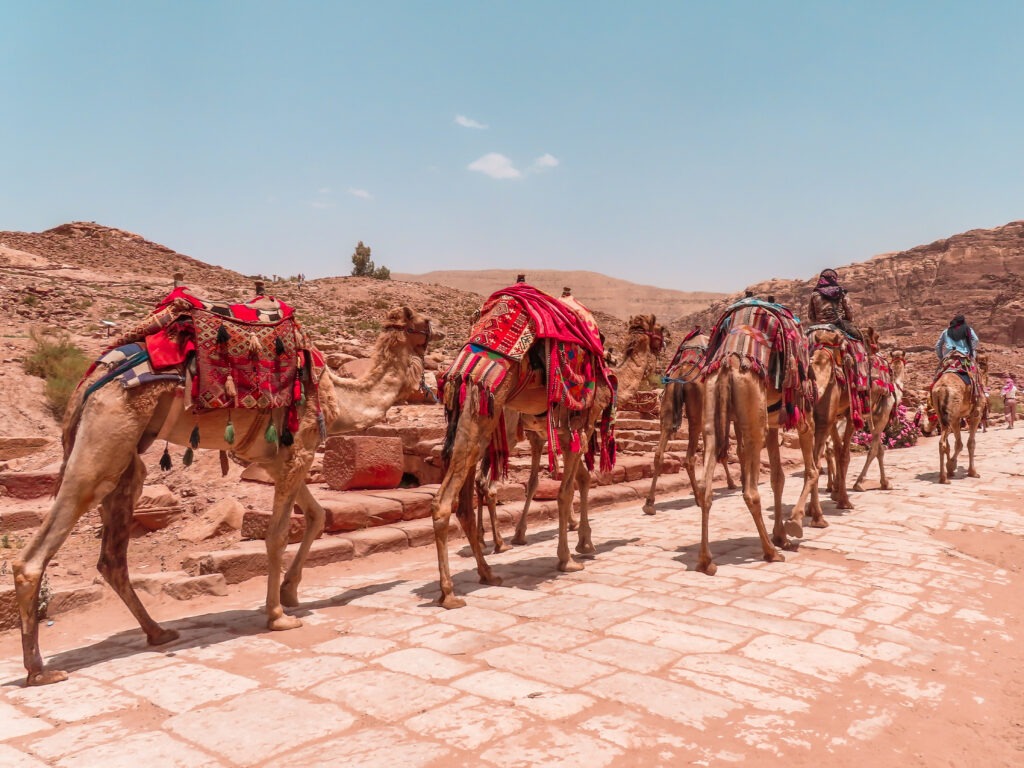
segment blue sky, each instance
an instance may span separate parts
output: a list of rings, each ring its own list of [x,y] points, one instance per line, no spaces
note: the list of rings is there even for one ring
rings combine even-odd
[[[648,284],[685,290],[734,290],[770,277],[808,277],[821,269],[1024,217],[1024,2],[387,2],[0,2],[0,230],[39,231],[70,220],[92,220],[141,234],[201,260],[249,273],[347,275],[357,240],[371,245],[375,262],[401,272],[486,268],[590,269]]]

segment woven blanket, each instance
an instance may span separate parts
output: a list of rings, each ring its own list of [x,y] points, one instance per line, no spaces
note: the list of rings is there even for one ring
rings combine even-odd
[[[535,344],[543,343],[543,353],[536,358],[541,362],[547,389],[549,466],[553,466],[560,449],[553,409],[561,406],[574,413],[592,406],[598,381],[603,381],[614,391],[614,379],[604,360],[604,350],[597,327],[590,312],[570,296],[560,300],[521,282],[491,295],[483,305],[480,318],[471,330],[469,341],[458,354],[454,362],[440,378],[439,383],[449,422],[457,419],[463,408],[469,386],[476,387],[480,393],[480,415],[491,416],[494,412],[494,393],[505,380],[514,362],[520,362]],[[613,424],[606,413],[601,421],[601,469],[610,469],[614,466]],[[492,475],[497,476],[507,473],[508,454],[492,443],[490,450]],[[586,454],[588,466],[592,466],[594,449],[591,445]],[[573,434],[573,448],[578,451],[580,435]],[[526,376],[517,386],[525,386],[529,380]]]
[[[970,389],[973,404],[982,396],[981,383],[978,368],[974,360],[955,351],[948,354],[943,358],[932,382],[929,387],[929,392],[944,374],[951,373],[957,374]]]
[[[800,420],[802,412],[812,407],[816,397],[814,381],[810,375],[807,345],[798,321],[786,307],[753,299],[744,299],[727,308],[712,330],[709,340],[705,374],[709,375],[717,371],[729,356],[736,356],[740,361],[742,370],[752,370],[782,394],[783,414],[780,422],[784,428],[794,427]]]
[[[325,366],[324,358],[308,340],[287,304],[260,296],[247,303],[237,304],[207,302],[191,294],[187,288],[179,287],[170,293],[148,317],[122,335],[98,362],[117,366],[133,357],[140,367],[133,375],[134,364],[110,379],[121,378],[125,386],[135,386],[154,380],[184,380],[188,386],[186,394],[194,413],[222,408],[289,408],[288,424],[298,424],[294,406],[302,402],[308,392],[312,395]],[[145,355],[145,361],[135,352],[125,351],[125,344],[135,344]],[[194,354],[195,365],[188,363]]]
[[[707,339],[700,334],[701,329],[697,327],[690,331],[677,348],[662,377],[662,383],[692,383],[700,379],[707,352]]]
[[[184,376],[177,371],[154,372],[146,348],[139,343],[131,343],[109,350],[94,362],[86,374],[86,378],[98,367],[106,367],[106,372],[88,387],[84,395],[86,399],[99,388],[113,381],[119,381],[124,390],[159,381],[170,381],[180,384],[184,383]]]

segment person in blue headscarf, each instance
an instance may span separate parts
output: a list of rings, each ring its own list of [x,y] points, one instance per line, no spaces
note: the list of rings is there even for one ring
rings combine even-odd
[[[940,334],[935,346],[935,351],[940,363],[948,355],[954,351],[972,359],[976,358],[979,339],[972,327],[967,323],[964,314],[957,314],[950,322],[948,327]]]

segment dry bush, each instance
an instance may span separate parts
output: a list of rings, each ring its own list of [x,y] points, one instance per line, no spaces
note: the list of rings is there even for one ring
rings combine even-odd
[[[29,334],[34,345],[24,360],[25,372],[45,379],[45,394],[49,408],[59,420],[63,417],[69,400],[89,364],[89,360],[83,351],[72,342],[70,336],[65,333],[53,334],[35,330]]]

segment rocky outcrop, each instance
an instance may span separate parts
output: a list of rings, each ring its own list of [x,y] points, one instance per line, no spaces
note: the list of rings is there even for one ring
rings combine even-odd
[[[842,283],[848,290],[860,325],[876,327],[886,337],[896,337],[898,343],[932,343],[953,315],[963,312],[985,343],[1024,346],[1024,221],[1016,221],[995,229],[973,230],[905,251],[879,255],[867,261],[838,268]],[[748,287],[755,295],[764,298],[771,295],[801,316],[805,311],[809,294],[816,280],[816,275],[806,280],[770,280]],[[690,314],[673,325],[677,329],[687,329],[698,323],[709,328],[726,307],[744,294],[739,292],[701,312]]]

